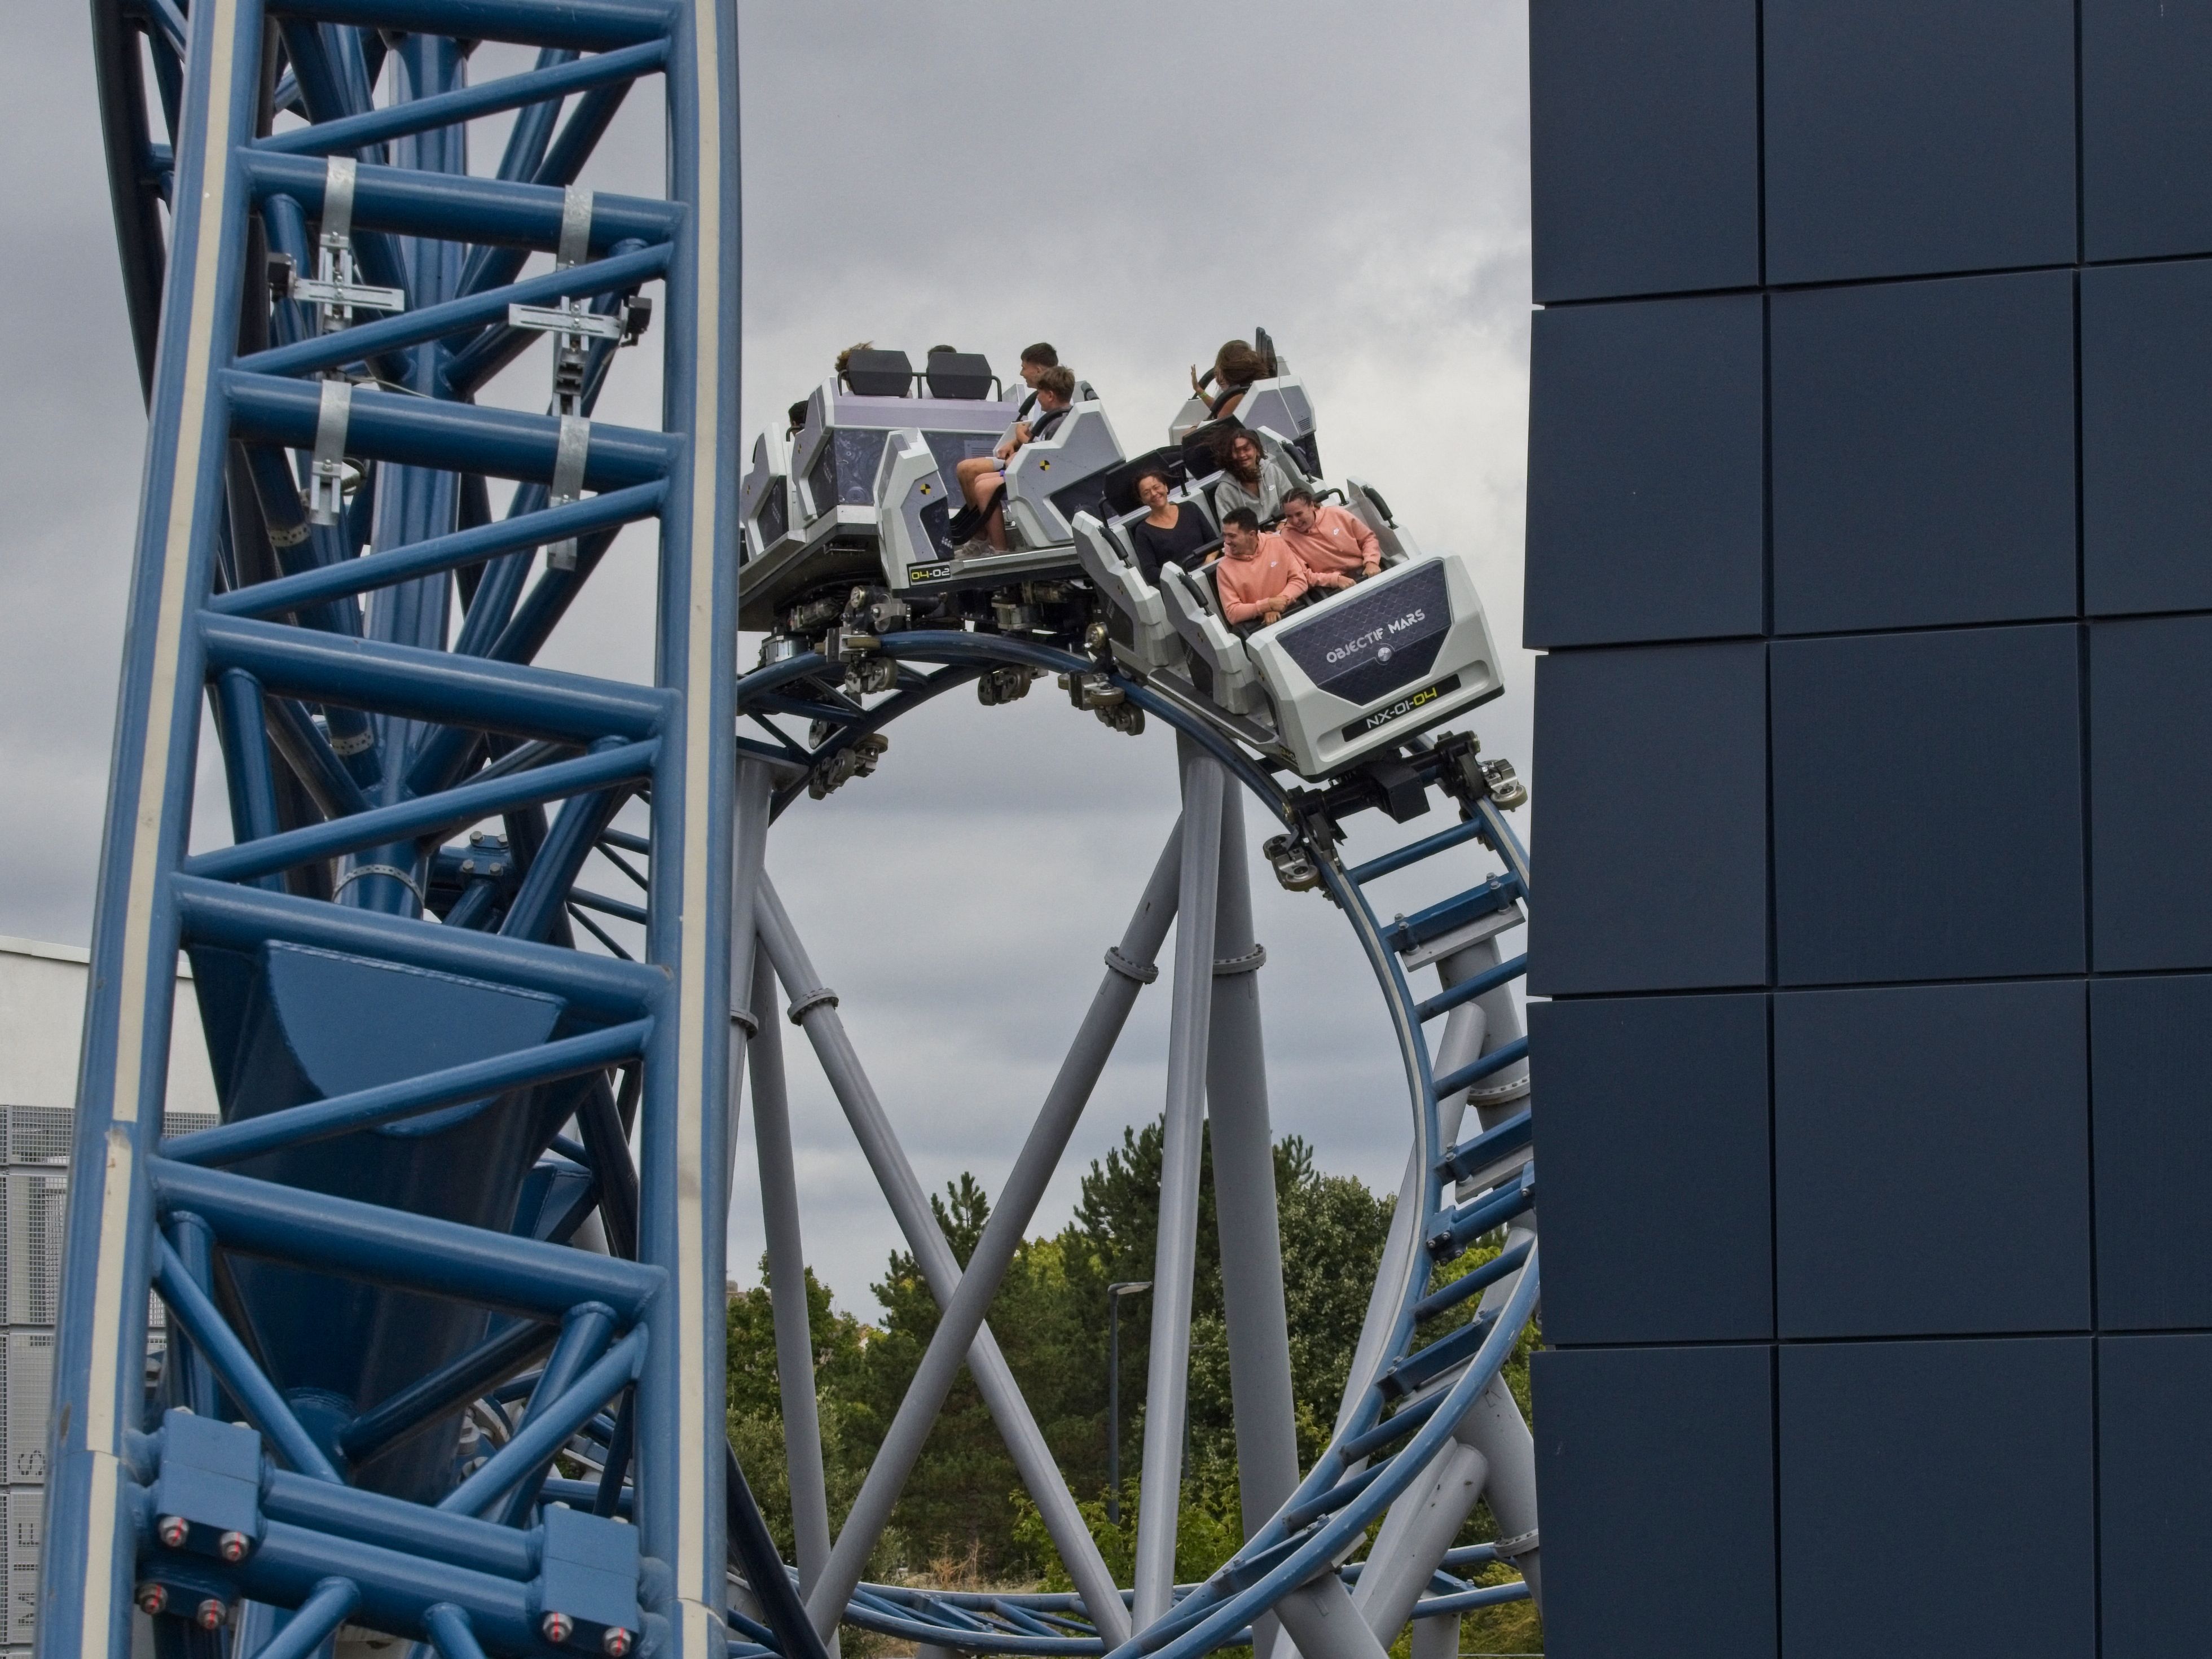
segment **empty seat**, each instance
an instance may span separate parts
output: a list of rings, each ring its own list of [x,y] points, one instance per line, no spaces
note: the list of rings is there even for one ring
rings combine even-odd
[[[949,399],[981,400],[991,396],[994,379],[987,358],[979,353],[932,353],[927,359],[924,376],[930,397]]]
[[[849,354],[842,377],[847,389],[858,397],[907,397],[915,377],[909,359],[903,351],[854,349]]]

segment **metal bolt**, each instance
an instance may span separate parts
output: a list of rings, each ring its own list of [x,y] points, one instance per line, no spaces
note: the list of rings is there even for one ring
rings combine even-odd
[[[472,859],[465,859],[461,862],[460,868],[464,874],[473,874],[476,869],[476,861]]]
[[[251,1547],[251,1540],[241,1532],[232,1530],[222,1534],[218,1541],[218,1553],[224,1562],[234,1564],[244,1559]]]
[[[573,1621],[566,1615],[558,1612],[547,1612],[541,1621],[541,1633],[547,1642],[556,1646],[566,1643],[573,1630]]]
[[[174,1549],[184,1547],[189,1534],[189,1524],[183,1517],[172,1515],[157,1518],[156,1531],[158,1539],[165,1547]]]
[[[632,1632],[619,1626],[609,1628],[605,1633],[601,1642],[602,1651],[611,1659],[624,1659],[632,1646]]]
[[[165,1611],[167,1604],[167,1595],[165,1588],[158,1583],[149,1583],[140,1586],[136,1594],[136,1603],[141,1611],[150,1616],[159,1615]]]
[[[195,1621],[203,1630],[212,1631],[220,1628],[225,1621],[227,1609],[221,1601],[210,1597],[202,1601],[196,1610]]]

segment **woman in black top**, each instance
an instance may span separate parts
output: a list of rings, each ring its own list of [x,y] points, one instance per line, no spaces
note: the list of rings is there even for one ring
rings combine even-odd
[[[1176,562],[1194,570],[1199,565],[1200,552],[1216,538],[1200,510],[1192,506],[1171,501],[1169,479],[1164,472],[1148,471],[1137,480],[1137,494],[1149,511],[1146,516],[1128,525],[1140,570],[1149,586],[1159,586],[1162,562]]]

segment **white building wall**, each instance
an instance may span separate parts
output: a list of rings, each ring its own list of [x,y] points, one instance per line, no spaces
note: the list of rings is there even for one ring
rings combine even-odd
[[[82,949],[0,936],[0,1105],[73,1106],[88,970],[88,953]],[[189,973],[179,971],[169,1066],[167,1112],[214,1113],[218,1106]]]

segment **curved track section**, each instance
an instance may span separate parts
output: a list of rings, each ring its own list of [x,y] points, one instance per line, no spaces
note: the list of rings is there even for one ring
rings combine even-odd
[[[1200,1585],[1145,1584],[1147,1541],[1156,1560],[1172,1561],[1173,1536],[1139,1540],[1139,1587],[1127,1595],[1085,1583],[1083,1539],[1054,1534],[1079,1589],[1073,1596],[956,1595],[854,1582],[873,1534],[840,1541],[823,1583],[801,1554],[801,1575],[819,1628],[842,1595],[842,1617],[860,1626],[942,1648],[1024,1654],[1196,1653],[1252,1638],[1251,1620],[1273,1611],[1309,1655],[1377,1653],[1408,1617],[1431,1620],[1530,1593],[1537,1543],[1525,1431],[1498,1374],[1534,1310],[1538,1288],[1524,1039],[1489,1025],[1526,958],[1501,958],[1493,941],[1528,897],[1528,860],[1462,739],[1413,745],[1406,787],[1458,799],[1461,823],[1361,864],[1345,860],[1343,819],[1379,803],[1364,781],[1324,790],[1292,787],[1211,726],[1092,659],[1036,642],[971,632],[887,635],[879,651],[900,664],[899,684],[869,707],[842,692],[841,665],[810,653],[752,672],[738,684],[744,769],[772,775],[772,814],[839,786],[884,726],[926,702],[1003,669],[1106,678],[1126,700],[1174,728],[1183,744],[1185,813],[1127,937],[1109,955],[1103,1004],[1123,978],[1147,980],[1170,914],[1191,915],[1193,836],[1224,842],[1218,787],[1231,781],[1257,799],[1285,832],[1269,849],[1322,888],[1351,924],[1375,973],[1405,1066],[1413,1144],[1397,1218],[1334,1438],[1316,1465],[1285,1490],[1242,1550]],[[951,1354],[975,1334],[999,1271],[988,1233],[959,1287],[965,1314],[939,1286]],[[1367,899],[1369,883],[1419,866],[1455,890],[1414,915],[1382,919]],[[1169,1065],[1169,1167],[1161,1237],[1170,1237],[1179,1076],[1189,1089],[1186,1006],[1179,994]],[[1233,968],[1252,945],[1186,927],[1198,959],[1176,962],[1178,987]],[[1486,1478],[1493,1507],[1515,1531],[1497,1547],[1448,1550]],[[1501,1227],[1508,1230],[1502,1254],[1431,1293],[1431,1269]],[[810,1028],[828,1000],[801,957],[783,976],[794,1021]],[[1452,1577],[1449,1569],[1503,1559],[1522,1565],[1523,1583],[1475,1588]],[[763,913],[763,942],[781,972],[793,952],[774,937],[791,927],[779,904]],[[1247,1410],[1264,1417],[1269,1402],[1238,1393],[1239,1451],[1249,1465],[1272,1450],[1245,1441]],[[1460,1120],[1496,1080],[1511,1084],[1463,1140]],[[1504,868],[1468,883],[1461,848],[1488,849]],[[834,1089],[851,1095],[857,1061],[824,1053]],[[1423,1334],[1480,1294],[1479,1316],[1441,1335]],[[773,720],[776,713],[810,720],[811,748]],[[1438,992],[1417,997],[1408,973],[1437,965]],[[1361,1566],[1343,1565],[1379,1521],[1385,1528]],[[1147,1488],[1180,1478],[1173,1463],[1146,1471]],[[1207,784],[1217,789],[1210,830],[1197,829]],[[1218,1073],[1212,1078],[1217,1138],[1225,1133]],[[1029,1196],[1018,1164],[1002,1204]],[[1050,1137],[1050,1103],[1024,1159]],[[1231,1365],[1265,1370],[1266,1358],[1235,1350]],[[928,1224],[902,1218],[920,1255]],[[1054,1493],[1031,1488],[1049,1525]],[[1163,1242],[1162,1283],[1179,1268]],[[1087,1052],[1079,1035],[1061,1082]],[[1433,1052],[1424,1028],[1448,1022]]]

